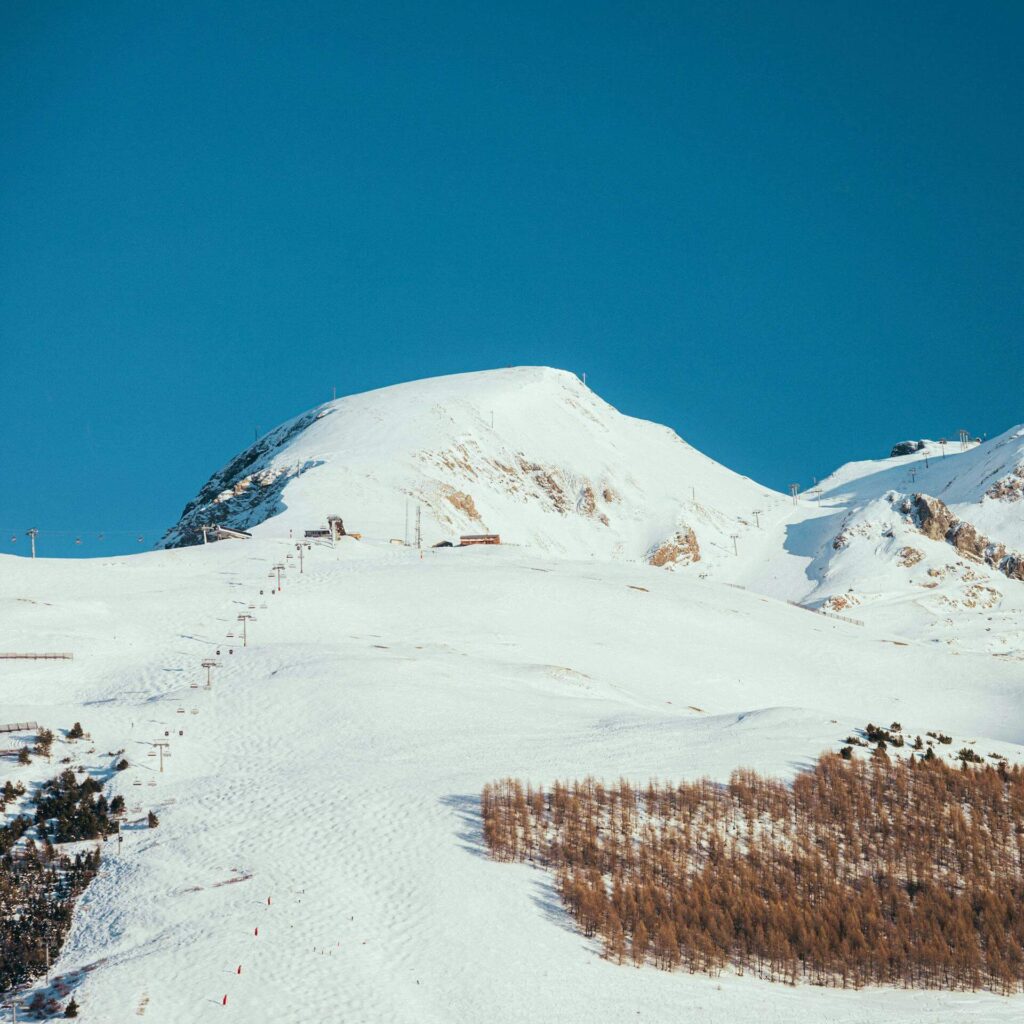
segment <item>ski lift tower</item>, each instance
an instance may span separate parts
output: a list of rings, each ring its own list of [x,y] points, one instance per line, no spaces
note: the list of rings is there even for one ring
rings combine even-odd
[[[208,690],[212,689],[211,672],[212,669],[221,667],[220,663],[214,659],[208,659],[203,660],[201,663],[202,667],[206,669],[207,676],[206,689]]]
[[[273,566],[270,575],[272,579],[276,572],[277,587],[277,591],[281,592],[281,573],[287,568],[283,563],[278,563]]]

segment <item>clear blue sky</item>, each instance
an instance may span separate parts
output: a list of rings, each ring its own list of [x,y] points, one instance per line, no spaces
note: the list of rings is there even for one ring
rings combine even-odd
[[[211,473],[263,430],[330,397],[424,376],[514,364],[545,364],[586,372],[593,389],[625,412],[667,423],[714,458],[775,488],[823,474],[846,459],[882,455],[900,438],[1001,431],[1024,419],[1021,324],[1024,221],[1024,4],[1011,3],[787,2],[384,3],[44,3],[7,0],[0,13],[0,351],[2,355],[0,550],[25,552],[23,529],[68,530],[87,539],[49,537],[47,553],[86,554],[148,547]]]

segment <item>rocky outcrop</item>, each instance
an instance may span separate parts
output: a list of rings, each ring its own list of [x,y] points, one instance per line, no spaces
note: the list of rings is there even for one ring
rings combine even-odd
[[[668,567],[691,564],[700,561],[701,557],[700,550],[696,535],[691,527],[682,527],[670,538],[649,552],[648,561],[652,566],[661,567]]]
[[[907,440],[897,443],[891,450],[889,458],[903,456],[913,454],[924,449],[926,445],[924,441],[920,440],[915,441],[911,440]]]
[[[978,532],[974,525],[957,517],[940,499],[918,493],[909,498],[904,498],[899,509],[911,518],[924,535],[935,541],[945,541],[966,557],[976,561],[983,561],[1012,579],[1024,580],[1024,556],[1007,552],[1005,546]]]
[[[202,504],[190,503],[177,524],[165,534],[160,543],[163,548],[177,548],[203,543],[202,527],[220,525],[234,529],[246,531],[283,510],[282,495],[287,484],[319,463],[311,460],[305,463],[287,467],[277,467],[252,474],[237,481]]]
[[[1008,578],[1020,581],[1024,581],[1024,556],[1017,554],[1012,554],[1005,557],[1000,564],[999,568]]]
[[[898,553],[900,557],[899,566],[909,568],[921,562],[924,556],[920,550],[909,546],[904,546]]]
[[[985,496],[990,499],[1008,502],[1020,501],[1024,496],[1024,462],[1016,466],[1011,472],[996,482],[986,491]]]
[[[986,536],[979,534],[973,524],[964,521],[960,521],[950,529],[946,539],[959,551],[969,557],[985,561],[997,567],[1007,552],[1002,544],[993,543]]]
[[[177,524],[168,531],[159,543],[159,547],[174,548],[203,543],[201,526],[219,524],[238,529],[245,530],[282,511],[281,494],[291,480],[319,464],[312,459],[284,466],[270,466],[273,459],[294,439],[314,423],[332,412],[331,408],[322,408],[311,411],[277,428],[255,442],[219,471],[211,476],[195,498],[185,507]]]
[[[862,600],[852,592],[848,592],[840,595],[834,595],[826,599],[821,606],[823,610],[835,613],[841,613],[860,604]]]
[[[476,507],[472,496],[467,493],[450,488],[444,488],[444,495],[450,504],[460,511],[465,514],[468,519],[474,521],[480,521],[481,517]]]
[[[916,519],[919,529],[928,537],[933,540],[945,540],[951,528],[957,519],[944,503],[939,499],[922,494],[913,495],[911,510]]]

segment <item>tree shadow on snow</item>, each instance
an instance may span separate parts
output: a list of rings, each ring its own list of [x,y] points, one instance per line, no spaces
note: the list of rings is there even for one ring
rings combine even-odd
[[[532,887],[531,901],[546,920],[580,939],[585,938],[575,925],[570,915],[562,903],[555,888],[553,876],[539,865],[533,864],[539,870]]]
[[[450,794],[439,799],[441,805],[455,812],[458,820],[457,838],[463,850],[485,860],[491,860],[484,842],[478,795]],[[582,937],[562,904],[555,887],[553,875],[538,862],[526,861],[517,865],[533,869],[530,898],[533,904],[547,921],[578,937]],[[511,866],[494,861],[495,869]]]
[[[489,859],[483,836],[479,807],[479,797],[475,795],[451,794],[440,798],[441,805],[455,812],[459,826],[456,834],[462,849],[484,859]]]
[[[19,1004],[17,1020],[32,1021],[41,1021],[64,1017],[64,1010],[69,999],[88,974],[106,962],[106,957],[81,968],[53,976],[48,984],[44,982],[16,994],[14,1001]],[[9,998],[13,993],[6,993]]]

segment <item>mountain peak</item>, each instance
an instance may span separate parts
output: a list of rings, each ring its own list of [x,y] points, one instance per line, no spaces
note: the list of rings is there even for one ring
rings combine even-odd
[[[298,416],[265,435],[212,476],[164,539],[164,547],[200,543],[200,526],[214,522],[237,528],[288,535],[321,525],[328,514],[341,514],[351,528],[378,539],[405,538],[406,504],[421,505],[425,540],[432,543],[482,531],[499,532],[511,542],[567,556],[647,560],[666,543],[694,529],[704,545],[728,547],[725,523],[735,518],[734,506],[747,511],[764,503],[765,490],[693,450],[668,428],[622,415],[587,388],[575,374],[554,368],[525,366],[451,375],[404,383],[334,400]]]

